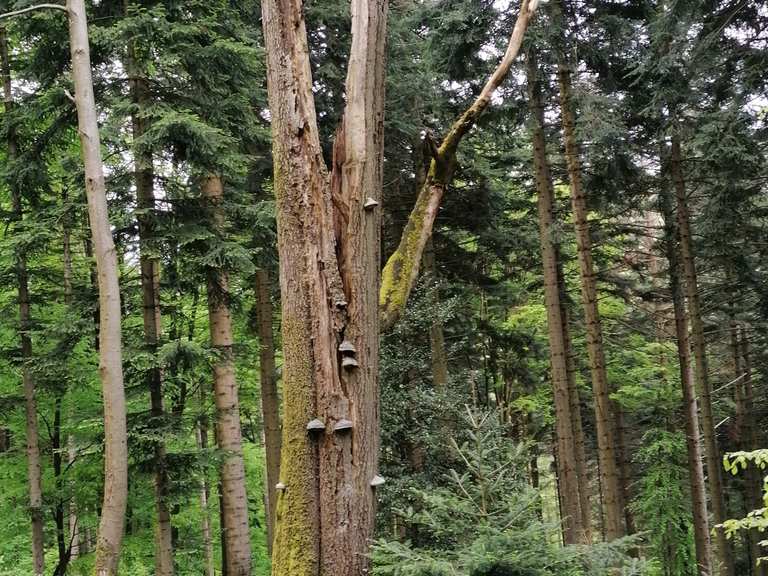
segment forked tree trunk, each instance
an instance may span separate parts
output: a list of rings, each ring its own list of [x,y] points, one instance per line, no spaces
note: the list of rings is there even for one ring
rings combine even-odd
[[[38,429],[36,394],[36,385],[31,371],[32,353],[30,306],[26,255],[22,250],[16,256],[16,274],[19,312],[19,329],[21,344],[22,368],[22,379],[25,402],[26,425],[25,423],[29,509],[32,531],[31,535],[33,568],[36,576],[41,576],[44,571],[44,545],[41,470]],[[6,115],[11,115],[14,106],[12,98],[10,66],[8,54],[8,45],[5,28],[0,27],[0,55],[2,70],[3,92]],[[9,181],[12,199],[13,219],[18,222],[23,221],[23,212],[21,191],[14,181]],[[15,162],[18,158],[18,145],[15,132],[12,126],[8,126],[6,133],[7,154],[9,163]]]
[[[369,571],[368,546],[373,535],[378,448],[378,369],[379,332],[377,300],[378,284],[383,133],[384,61],[386,0],[352,0],[352,41],[346,87],[346,108],[336,137],[332,170],[326,169],[321,152],[312,91],[306,31],[300,2],[289,4],[266,0],[262,5],[267,54],[269,98],[272,124],[280,267],[284,361],[283,374],[284,407],[282,456],[273,559],[273,576],[358,576]]]
[[[696,384],[700,402],[702,428],[706,453],[707,473],[713,518],[716,525],[723,523],[727,518],[725,507],[722,478],[722,462],[716,435],[711,396],[711,384],[709,380],[706,346],[698,288],[698,284],[689,213],[685,180],[683,175],[680,139],[678,134],[673,134],[671,141],[671,146],[669,167],[674,187],[677,204],[677,222],[680,251],[685,280],[684,285],[687,298],[691,328],[691,335],[695,365]],[[717,556],[722,568],[717,572],[725,576],[736,576],[731,547],[722,528],[716,528]]]
[[[163,374],[155,358],[157,352],[162,331],[162,323],[160,311],[160,260],[152,254],[152,244],[155,240],[154,213],[155,209],[153,156],[151,149],[144,145],[134,147],[134,167],[138,211],[137,216],[140,247],[140,273],[143,313],[144,347],[153,358],[153,365],[147,372],[145,379],[150,395],[150,410],[153,429],[158,430],[162,428],[164,415],[163,396]],[[174,576],[173,544],[171,514],[168,505],[168,476],[166,468],[166,448],[163,439],[157,438],[153,440],[154,462],[154,494],[157,527],[154,532],[155,546],[155,576]],[[129,78],[130,95],[134,108],[131,118],[134,142],[141,139],[149,128],[149,121],[145,116],[150,97],[147,79],[142,74],[135,56],[135,40],[128,39],[126,68]],[[126,13],[133,2],[127,0]]]
[[[666,255],[669,266],[668,276],[674,313],[676,340],[683,397],[683,409],[685,417],[685,429],[690,485],[695,547],[697,564],[697,572],[699,576],[712,576],[712,561],[703,467],[699,431],[698,410],[695,389],[690,367],[690,350],[688,334],[688,325],[683,292],[679,277],[679,263],[676,229],[670,194],[666,186],[663,182],[659,200],[664,222],[665,235],[664,239]]]
[[[127,480],[128,476],[125,396],[123,382],[120,301],[117,259],[109,222],[96,107],[93,93],[87,24],[84,0],[68,0],[70,46],[80,140],[85,168],[85,185],[99,288],[99,367],[104,401],[105,465],[104,494],[96,549],[95,576],[114,576],[117,572],[123,534],[127,495]]]
[[[238,391],[234,363],[232,322],[230,314],[228,276],[224,270],[209,269],[207,285],[208,307],[211,343],[218,356],[213,368],[217,438],[218,444],[224,455],[220,470],[221,492],[224,525],[223,536],[226,559],[227,576],[251,576],[251,553],[248,514],[248,503],[246,492]],[[202,182],[202,195],[208,205],[212,224],[217,233],[222,233],[225,223],[223,205],[223,182],[219,176],[209,175]]]
[[[581,164],[575,130],[575,116],[573,108],[570,70],[563,57],[558,64],[558,77],[560,92],[561,115],[565,145],[565,153],[571,190],[572,207],[581,280],[582,301],[586,323],[587,341],[595,409],[595,417],[601,486],[605,540],[610,541],[625,534],[621,504],[621,491],[619,479],[609,385],[607,379],[601,322],[598,306],[596,282],[593,260],[586,198],[581,179]]]
[[[544,134],[544,113],[537,68],[532,52],[526,60],[528,94],[532,116],[533,159],[538,197],[539,237],[542,256],[545,298],[549,339],[549,351],[552,383],[555,403],[556,456],[559,498],[563,523],[563,539],[566,544],[585,543],[587,538],[582,511],[577,463],[578,459],[572,410],[574,403],[573,389],[569,386],[568,365],[568,352],[566,348],[566,332],[564,324],[557,256],[558,252],[554,226],[553,205],[554,196],[550,171],[546,153],[546,144]]]
[[[281,440],[280,410],[275,363],[275,347],[273,333],[273,309],[270,293],[271,282],[267,269],[258,269],[255,274],[255,288],[257,300],[257,313],[260,353],[260,380],[262,416],[264,431],[266,466],[267,533],[268,549],[271,553],[274,531],[276,504],[276,492],[275,487],[279,480]]]

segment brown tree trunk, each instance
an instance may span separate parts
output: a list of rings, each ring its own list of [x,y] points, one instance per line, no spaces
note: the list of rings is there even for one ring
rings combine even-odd
[[[442,321],[437,317],[430,325],[430,335],[431,367],[434,389],[439,392],[445,393],[448,383],[448,372],[447,359]],[[431,236],[425,247],[423,258],[423,264],[425,272],[429,275],[433,284],[432,289],[433,293],[432,302],[435,307],[439,305],[439,298],[437,282],[437,272],[433,242]]]
[[[68,209],[63,218],[63,274],[64,302],[67,308],[71,308],[73,295],[73,277],[71,243],[71,221]],[[77,506],[74,495],[74,485],[71,480],[68,484],[69,503],[68,508],[69,554],[70,560],[74,560],[80,555],[80,538],[78,525]],[[67,437],[67,465],[70,469],[75,460],[77,451],[74,434],[69,433]],[[67,204],[67,193],[65,188],[62,196],[63,204]],[[72,407],[70,407],[67,417],[70,422],[72,421]],[[71,393],[71,381],[67,381],[67,390]]]
[[[752,365],[749,342],[749,334],[746,325],[741,325],[740,336],[737,341],[742,363],[743,377],[743,391],[744,413],[742,432],[742,450],[753,451],[759,449],[754,411],[754,395],[752,379]],[[751,465],[746,469],[745,485],[747,505],[750,511],[765,507],[763,492],[763,474],[755,465]],[[764,549],[758,542],[765,539],[764,534],[753,528],[749,533],[749,552],[754,576],[768,576],[768,563],[764,561],[758,564],[758,558],[765,556]]]
[[[630,504],[632,500],[630,489],[631,481],[631,468],[628,456],[626,436],[626,429],[624,412],[618,402],[612,401],[612,409],[614,417],[616,445],[616,457],[619,470],[620,493],[621,499],[621,507],[624,512],[624,518],[627,534],[632,534],[636,533],[634,518]]]
[[[199,496],[201,509],[201,530],[203,542],[203,548],[205,576],[215,576],[214,559],[211,531],[210,519],[209,500],[210,492],[207,474],[205,474],[201,483]],[[196,438],[199,450],[203,451],[208,448],[208,419],[206,411],[206,387],[201,384],[199,393],[200,399],[200,416],[197,423],[196,432]]]
[[[579,451],[576,446],[572,409],[574,404],[573,390],[569,385],[566,343],[566,332],[563,316],[557,258],[558,253],[553,220],[553,202],[554,196],[549,166],[546,156],[546,145],[544,135],[544,116],[537,69],[532,52],[527,59],[528,93],[533,119],[532,125],[533,159],[538,197],[539,233],[543,266],[545,300],[549,338],[549,352],[555,407],[556,441],[558,486],[563,522],[563,536],[565,544],[584,543],[588,540],[582,512],[577,464]]]
[[[330,174],[322,159],[310,77],[306,31],[300,2],[289,4],[268,0],[262,3],[267,59],[277,202],[284,359],[283,375],[284,407],[281,488],[277,498],[277,521],[273,554],[273,576],[357,576],[369,571],[368,549],[373,532],[378,465],[378,285],[381,185],[383,145],[384,48],[387,1],[352,0],[352,42],[346,87],[347,104],[334,146],[333,167]]]
[[[575,119],[572,99],[570,70],[563,58],[558,65],[558,76],[565,151],[571,190],[572,207],[581,280],[582,303],[584,308],[595,411],[605,539],[610,541],[625,534],[621,504],[621,496],[609,386],[606,371],[601,322],[598,307],[596,280],[593,262],[586,198],[581,179],[581,166],[575,130]]]
[[[570,329],[570,315],[562,263],[561,253],[556,243],[555,251],[558,279],[558,286],[566,361],[567,378],[569,393],[576,462],[576,470],[579,489],[579,495],[582,527],[585,541],[590,543],[592,539],[591,522],[590,485],[587,465],[585,439],[584,435],[581,410],[581,403],[576,378],[576,360],[573,348]],[[550,204],[554,207],[554,196],[552,187],[550,182]]]
[[[225,454],[220,471],[222,504],[225,527],[223,535],[226,552],[226,567],[228,576],[251,576],[251,553],[247,502],[238,392],[234,364],[232,322],[230,315],[228,277],[226,271],[211,268],[208,272],[207,293],[211,343],[218,355],[213,371],[216,415],[217,440],[220,448]],[[202,194],[211,212],[211,221],[217,233],[222,233],[225,223],[223,207],[223,182],[219,176],[209,175],[202,182]]]
[[[160,265],[158,257],[150,256],[155,238],[154,213],[155,209],[153,156],[150,148],[134,146],[135,177],[138,211],[137,215],[140,249],[140,272],[143,312],[144,346],[154,359],[157,352],[162,331],[162,323],[160,311]],[[155,439],[153,443],[154,457],[154,494],[157,526],[155,532],[155,576],[173,576],[174,571],[171,514],[167,504],[168,498],[168,477],[166,467],[166,448],[163,439]],[[129,39],[126,67],[129,77],[130,94],[134,109],[131,120],[134,142],[142,138],[150,126],[145,114],[150,97],[147,79],[143,75],[136,60],[134,41]],[[164,416],[163,395],[163,374],[155,359],[145,377],[150,396],[150,409],[153,429],[158,430],[162,429]],[[132,3],[128,0],[125,5],[127,12]]]
[[[266,485],[268,549],[271,553],[273,539],[277,497],[275,487],[279,481],[281,442],[280,408],[275,365],[275,347],[273,333],[273,309],[270,293],[271,282],[267,269],[258,269],[255,275],[255,288],[257,299],[257,313],[260,350],[260,376],[261,404],[264,432],[266,467]]]
[[[84,0],[68,0],[70,45],[79,131],[85,170],[85,184],[97,271],[99,290],[99,355],[104,407],[105,457],[105,474],[104,493],[96,552],[95,570],[96,576],[112,576],[116,574],[119,560],[127,498],[127,446],[125,397],[123,384],[120,303],[117,259],[109,222],[96,107],[93,92],[86,14]]]
[[[710,496],[714,523],[718,525],[727,520],[722,481],[722,462],[715,431],[711,397],[711,384],[709,380],[705,338],[698,289],[698,285],[685,181],[683,176],[680,139],[678,134],[672,135],[669,167],[674,187],[677,204],[677,224],[679,240],[679,247],[685,279],[684,284],[687,298],[691,328],[691,335],[695,365],[696,384],[700,402],[702,428],[706,455],[707,473],[710,489]],[[736,576],[731,547],[722,528],[716,528],[717,556],[722,568],[717,572],[725,576]]]
[[[683,396],[683,409],[685,416],[685,428],[694,530],[694,538],[698,572],[698,576],[712,576],[711,548],[709,536],[709,528],[699,432],[698,411],[695,391],[690,366],[690,350],[688,334],[688,322],[685,308],[683,291],[679,277],[679,261],[674,217],[669,190],[663,183],[659,200],[664,220],[666,256],[669,264],[669,283],[674,312],[676,340]]]
[[[30,333],[30,306],[26,255],[22,249],[16,255],[16,273],[19,311],[19,331],[21,343],[22,369],[22,379],[25,401],[26,424],[25,428],[26,438],[27,471],[29,495],[29,511],[32,529],[32,553],[34,575],[42,575],[44,570],[44,545],[41,474],[36,395],[36,385],[31,371],[32,359],[32,343]],[[8,43],[4,26],[0,28],[0,55],[2,71],[4,103],[6,115],[11,115],[14,106],[12,97],[10,64],[8,54]],[[21,192],[14,181],[9,181],[12,199],[13,219],[20,223],[23,219],[23,212]],[[13,126],[8,126],[6,133],[6,138],[8,161],[12,164],[18,160],[18,144]]]

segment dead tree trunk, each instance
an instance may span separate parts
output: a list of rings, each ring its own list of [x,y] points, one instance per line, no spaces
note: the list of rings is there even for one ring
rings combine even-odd
[[[117,574],[127,499],[127,445],[125,396],[123,383],[120,296],[116,253],[109,222],[96,107],[93,92],[88,33],[84,0],[68,0],[70,44],[80,138],[85,169],[85,184],[99,288],[99,357],[104,406],[105,458],[105,482],[95,561],[96,576],[112,576]]]
[[[383,146],[384,50],[387,2],[352,1],[352,43],[346,87],[347,105],[336,137],[332,169],[326,169],[321,153],[310,79],[306,31],[300,3],[288,4],[267,0],[262,5],[268,61],[268,82],[275,162],[284,356],[283,379],[284,398],[283,443],[273,560],[274,576],[309,574],[355,576],[368,571],[368,548],[373,532],[378,451],[378,360],[379,332],[377,300],[379,259],[381,177]]]
[[[31,370],[32,362],[32,342],[30,334],[31,323],[27,263],[26,255],[22,249],[16,255],[15,263],[19,313],[19,331],[21,343],[22,379],[25,400],[27,473],[29,496],[29,509],[32,531],[32,556],[35,575],[42,575],[44,571],[44,545],[41,470],[41,464],[38,433],[36,386]],[[4,102],[6,115],[10,115],[14,107],[11,88],[11,76],[8,52],[8,45],[5,28],[0,27],[0,53],[2,72]],[[12,199],[13,219],[17,222],[23,221],[23,211],[21,191],[14,180],[9,181]],[[11,124],[6,130],[6,139],[8,160],[11,165],[18,160],[18,145],[15,131]]]
[[[428,173],[409,218],[397,249],[388,259],[382,273],[380,296],[381,328],[386,331],[399,319],[418,274],[424,248],[431,235],[434,222],[447,187],[451,184],[456,163],[456,154],[461,140],[472,128],[489,105],[493,94],[506,77],[519,51],[525,32],[538,4],[538,0],[522,0],[520,11],[503,58],[471,106],[454,122],[440,145],[435,144]]]
[[[705,338],[698,289],[698,284],[685,181],[683,174],[680,139],[676,133],[672,137],[669,166],[677,202],[677,230],[679,238],[679,245],[691,326],[691,337],[695,362],[695,376],[701,411],[701,422],[706,453],[707,475],[710,488],[710,497],[714,522],[717,526],[727,519],[722,482],[722,462],[717,440],[711,398],[711,384],[709,380]],[[731,547],[722,528],[716,528],[717,557],[722,566],[719,573],[725,576],[736,576]]]

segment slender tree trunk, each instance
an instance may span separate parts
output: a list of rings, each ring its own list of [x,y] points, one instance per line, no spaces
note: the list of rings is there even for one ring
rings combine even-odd
[[[612,401],[611,405],[614,417],[616,445],[616,456],[619,472],[621,507],[624,512],[624,518],[627,534],[632,534],[636,533],[634,518],[630,504],[632,500],[630,489],[631,479],[632,478],[630,462],[627,456],[626,429],[624,412],[618,402]]]
[[[261,405],[264,430],[266,465],[266,485],[268,548],[271,553],[273,539],[277,497],[275,487],[279,481],[281,442],[280,408],[275,365],[275,347],[273,333],[273,309],[270,293],[270,278],[267,269],[258,269],[255,275],[255,288],[257,299],[257,312],[260,352],[260,375]]]
[[[64,302],[68,309],[72,306],[73,292],[73,277],[71,243],[71,220],[68,210],[63,219],[63,274]],[[69,547],[69,559],[74,560],[80,555],[80,541],[77,511],[77,505],[74,494],[74,482],[69,481],[67,490],[69,498],[68,513]],[[74,435],[70,432],[67,436],[67,469],[71,468],[75,460],[77,452],[76,444]],[[72,423],[72,401],[66,418]],[[63,203],[67,204],[67,193],[65,188],[62,199]],[[71,380],[67,381],[67,391],[72,394]]]
[[[232,323],[229,305],[228,275],[225,270],[211,269],[208,273],[207,293],[211,342],[218,355],[213,371],[216,412],[217,439],[220,448],[225,454],[220,471],[224,524],[224,546],[226,550],[226,567],[228,576],[251,576],[251,553],[248,514],[248,502],[246,494],[239,402],[234,362]],[[223,233],[225,222],[223,207],[223,182],[219,176],[210,175],[202,182],[202,194],[210,209],[212,223],[218,234]]]
[[[598,307],[596,280],[593,261],[586,196],[581,182],[581,166],[576,136],[569,66],[562,58],[558,65],[558,76],[565,149],[571,192],[572,207],[581,280],[582,303],[584,308],[587,336],[587,344],[595,405],[595,415],[604,522],[605,540],[610,541],[625,534],[622,520],[621,493],[616,455],[613,418],[611,412],[610,390],[607,379],[601,322]]]
[[[691,326],[691,335],[695,365],[696,384],[700,402],[702,427],[706,454],[707,469],[713,518],[716,525],[720,524],[727,519],[722,482],[722,462],[715,431],[711,397],[711,384],[709,380],[705,338],[698,289],[698,284],[685,181],[683,176],[680,139],[678,134],[674,134],[672,138],[669,167],[677,201],[677,221],[680,251]],[[717,557],[721,565],[719,573],[725,576],[736,576],[731,547],[722,528],[716,528]]]
[[[447,358],[442,321],[436,317],[430,325],[430,334],[431,368],[433,380],[433,385],[436,391],[444,393],[446,390],[448,382],[448,373]],[[430,276],[433,284],[432,288],[433,294],[432,299],[432,303],[435,307],[439,305],[439,296],[437,282],[437,272],[433,241],[430,236],[425,248],[423,258],[423,264],[425,272]]]
[[[709,528],[699,432],[698,411],[695,390],[690,368],[690,350],[688,334],[688,324],[685,307],[683,291],[679,277],[679,262],[674,217],[669,190],[663,183],[659,199],[664,220],[666,256],[669,264],[669,283],[674,312],[676,340],[683,396],[683,409],[685,416],[685,428],[694,530],[694,538],[698,572],[698,576],[712,576],[711,549],[709,535]]]
[[[210,494],[209,485],[207,474],[204,474],[200,489],[201,521],[201,529],[203,541],[203,547],[205,576],[215,576],[214,559],[210,521],[209,498]],[[196,429],[196,436],[198,447],[202,452],[208,448],[208,419],[207,414],[205,385],[200,385],[200,415]]]
[[[138,212],[137,216],[140,247],[140,267],[143,317],[144,344],[148,353],[155,357],[158,349],[162,330],[162,323],[160,311],[160,260],[152,254],[152,244],[155,240],[155,219],[154,171],[152,150],[145,146],[134,146],[135,177]],[[163,439],[155,439],[153,443],[154,457],[154,493],[157,526],[155,532],[155,576],[173,576],[174,572],[171,514],[168,505],[168,477],[166,467],[166,448]],[[128,73],[130,93],[134,109],[131,120],[134,141],[140,140],[149,128],[149,122],[145,116],[150,97],[147,79],[143,75],[136,60],[134,41],[128,40],[126,68]],[[163,374],[156,359],[145,377],[150,396],[152,425],[155,430],[162,430],[165,413],[163,403]],[[125,4],[127,14],[132,2],[128,0]]]
[[[51,443],[54,478],[57,496],[54,511],[54,519],[56,527],[56,534],[58,562],[53,574],[65,574],[69,558],[69,549],[66,539],[65,519],[63,493],[62,447],[61,438],[62,404],[61,396],[57,396],[54,405],[54,416]]]
[[[553,220],[553,188],[547,159],[543,127],[544,119],[537,68],[532,52],[527,59],[528,93],[533,119],[532,125],[533,157],[538,199],[539,232],[543,266],[545,300],[549,337],[549,349],[552,385],[554,394],[555,410],[558,485],[563,523],[563,537],[566,544],[583,543],[587,541],[587,531],[583,521],[577,465],[578,453],[574,436],[574,427],[572,410],[574,402],[568,376],[568,360],[565,340],[566,332],[563,318],[557,257],[558,253]]]
[[[743,386],[744,416],[742,432],[743,443],[742,449],[752,451],[760,448],[757,437],[754,408],[754,393],[752,379],[752,365],[749,342],[749,333],[746,325],[741,325],[740,336],[737,340],[737,344],[740,351],[743,373]],[[747,467],[745,480],[746,502],[750,511],[765,507],[763,492],[763,472],[753,465]],[[749,533],[749,551],[754,576],[768,576],[768,563],[764,562],[757,564],[758,558],[765,556],[764,549],[759,543],[766,539],[763,532],[752,529]]]
[[[119,560],[127,498],[127,446],[125,397],[123,384],[120,303],[117,259],[109,222],[96,107],[93,92],[86,14],[84,0],[68,0],[70,45],[80,139],[85,167],[85,183],[99,287],[99,338],[100,374],[104,401],[105,469],[104,497],[102,506],[95,561],[95,576],[112,576],[116,574]]]
[[[567,376],[576,461],[576,470],[579,489],[579,496],[582,528],[584,532],[584,538],[587,543],[592,541],[591,520],[590,487],[587,464],[585,440],[582,421],[581,404],[576,378],[577,371],[575,354],[573,348],[570,329],[570,313],[568,307],[567,295],[563,270],[561,253],[556,243],[555,251],[558,279],[558,286],[566,361]],[[550,202],[554,209],[554,196],[550,180]]]
[[[26,254],[21,250],[16,256],[16,273],[19,311],[19,331],[21,343],[22,367],[22,378],[25,401],[27,471],[29,490],[29,510],[32,528],[32,558],[35,575],[42,575],[44,570],[44,545],[40,451],[39,447],[36,390],[35,382],[31,371],[32,359],[32,342],[30,334],[31,325],[29,291]],[[8,43],[4,26],[0,28],[0,55],[2,70],[4,103],[6,115],[10,115],[14,107],[11,86],[11,74],[8,53]],[[23,212],[21,192],[15,181],[9,181],[12,199],[13,219],[18,222],[23,221]],[[6,133],[6,138],[8,161],[12,164],[18,160],[18,144],[13,126],[8,126]]]

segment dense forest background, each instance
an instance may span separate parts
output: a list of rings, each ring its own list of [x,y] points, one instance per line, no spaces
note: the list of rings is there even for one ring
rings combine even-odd
[[[370,569],[381,576],[689,575],[766,576],[767,505],[768,423],[768,161],[768,5],[744,0],[598,1],[550,0],[539,5],[496,0],[391,0],[387,17],[381,189],[362,196],[381,221],[381,241],[373,257],[383,267],[412,225],[420,191],[441,177],[443,140],[496,71],[522,9],[534,10],[518,58],[456,150],[407,304],[381,334],[379,397],[369,396],[377,440],[370,447],[377,475],[362,480],[377,503]],[[279,472],[280,420],[295,400],[285,382],[284,361],[297,353],[279,291],[295,286],[283,251],[278,259],[277,218],[289,222],[281,190],[294,176],[270,130],[279,102],[300,98],[267,76],[278,70],[261,30],[272,24],[258,1],[88,1],[90,58],[112,236],[118,265],[128,468],[120,573],[128,575],[269,574],[276,511],[298,481],[311,474],[295,456],[294,432],[283,434],[283,470]],[[0,20],[4,101],[0,153],[0,575],[93,574],[104,491],[117,479],[104,470],[105,434],[99,282],[86,200],[79,78],[71,63],[68,17],[53,8]],[[320,158],[333,165],[353,64],[350,5],[336,0],[313,0],[303,5]],[[306,534],[294,527],[276,539],[275,576],[364,574],[302,567]],[[305,436],[358,433],[360,421],[315,419],[298,431]],[[339,346],[340,372],[359,370],[366,357],[345,339]],[[322,521],[304,528],[330,535],[337,528]],[[356,271],[377,284],[379,270],[364,266]],[[21,2],[0,2],[0,13],[29,7]],[[350,495],[339,491],[334,504],[341,510]],[[315,225],[291,220],[295,231]]]

